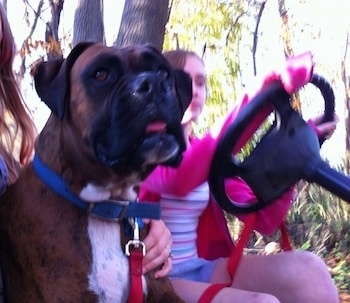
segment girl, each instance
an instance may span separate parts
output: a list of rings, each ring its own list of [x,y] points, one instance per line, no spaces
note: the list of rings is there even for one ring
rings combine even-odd
[[[265,302],[274,303],[317,302],[332,303],[338,302],[337,291],[323,261],[312,253],[291,251],[274,255],[243,255],[236,272],[233,282],[227,269],[228,257],[234,248],[223,213],[211,198],[207,180],[211,161],[219,138],[235,118],[237,114],[261,89],[274,80],[281,80],[286,90],[291,93],[306,84],[311,76],[313,67],[312,56],[308,53],[293,59],[287,60],[286,65],[279,71],[273,71],[265,76],[252,93],[244,95],[240,104],[220,123],[202,138],[192,137],[192,123],[196,122],[203,109],[206,99],[206,76],[204,63],[199,56],[192,52],[181,49],[164,53],[174,67],[182,69],[191,76],[193,91],[192,101],[183,118],[182,123],[188,147],[180,166],[177,169],[159,166],[143,183],[139,195],[140,200],[148,200],[160,201],[162,208],[162,218],[170,230],[173,238],[172,254],[173,269],[170,275],[175,291],[188,303],[197,302],[210,285],[221,283],[229,285],[216,293],[211,302],[261,303]],[[254,228],[263,234],[271,234],[281,223],[292,203],[292,189],[276,202],[260,211]],[[253,193],[243,181],[234,178],[228,185],[228,194],[232,200],[243,203],[256,200]],[[318,125],[319,117],[310,122],[318,133],[328,136],[334,131],[337,121]]]

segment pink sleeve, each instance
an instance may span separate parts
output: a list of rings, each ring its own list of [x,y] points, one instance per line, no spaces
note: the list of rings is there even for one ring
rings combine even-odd
[[[249,93],[244,95],[236,107],[228,114],[224,120],[216,125],[201,139],[194,140],[189,148],[184,153],[182,162],[178,168],[174,168],[158,166],[143,183],[143,187],[150,191],[158,193],[164,193],[183,196],[207,180],[208,178],[210,166],[219,139],[245,105],[265,87],[273,81],[280,80],[288,92],[296,91],[310,80],[313,66],[311,53],[306,53],[300,56],[286,60],[285,66],[279,71],[273,71],[263,77],[257,86]],[[262,110],[258,117],[251,123],[247,129],[241,136],[236,148],[238,149],[243,146],[270,112],[272,108],[267,108]],[[236,191],[236,186],[232,186],[232,192]],[[244,202],[245,198],[239,201]]]
[[[154,170],[142,184],[143,187],[150,191],[160,193],[170,194],[180,196],[184,196],[189,192],[207,180],[207,177],[209,173],[210,165],[216,146],[216,141],[208,134],[202,140],[194,139],[190,147],[183,153],[183,160],[178,168],[159,166]]]
[[[280,225],[288,211],[291,205],[294,191],[294,188],[292,188],[271,204],[258,211],[258,217],[256,221],[255,230],[265,235],[269,235],[273,233]],[[236,179],[231,179],[225,182],[226,189],[226,193],[230,198],[237,203],[247,204],[245,203],[252,203],[256,201],[256,198],[254,194],[247,184],[241,179],[235,178]],[[245,216],[244,214],[236,214],[234,215],[244,222]]]

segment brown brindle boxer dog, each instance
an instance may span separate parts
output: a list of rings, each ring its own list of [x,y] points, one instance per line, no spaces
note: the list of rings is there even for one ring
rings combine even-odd
[[[0,258],[4,284],[6,302],[20,303],[25,302],[55,303],[84,302],[126,302],[130,289],[129,263],[121,243],[121,234],[124,230],[120,217],[159,217],[158,204],[127,202],[136,200],[135,187],[159,164],[176,166],[180,163],[185,144],[180,123],[183,114],[191,99],[191,82],[187,74],[172,68],[159,51],[150,46],[137,46],[118,49],[90,43],[81,43],[75,47],[65,60],[41,62],[32,71],[38,94],[53,112],[36,142],[36,152],[33,162],[23,169],[17,182],[8,188],[0,204]],[[146,302],[184,302],[175,295],[167,278],[154,280],[149,275],[147,286],[143,285]]]

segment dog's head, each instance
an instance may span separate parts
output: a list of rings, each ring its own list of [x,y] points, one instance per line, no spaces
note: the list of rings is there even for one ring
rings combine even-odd
[[[148,45],[118,48],[89,43],[81,43],[74,48],[66,60],[61,60],[42,62],[35,66],[32,71],[37,92],[41,99],[45,102],[57,119],[69,121],[82,141],[91,151],[95,160],[113,169],[149,170],[158,164],[177,166],[180,162],[182,153],[186,147],[180,122],[183,114],[192,99],[192,88],[191,81],[188,75],[182,71],[173,69],[157,49]]]

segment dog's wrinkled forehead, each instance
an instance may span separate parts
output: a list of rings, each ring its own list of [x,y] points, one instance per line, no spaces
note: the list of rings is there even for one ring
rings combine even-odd
[[[83,74],[82,73],[90,71],[94,68],[105,65],[108,66],[117,66],[120,73],[125,73],[126,71],[135,73],[154,70],[158,68],[165,68],[170,69],[170,65],[160,52],[154,47],[150,45],[139,45],[121,48],[112,47],[108,47],[101,45],[92,45],[83,52],[79,56],[72,65],[71,73],[71,77],[79,76],[75,72]],[[81,68],[85,62],[90,62],[86,59],[92,57],[92,54],[96,59],[84,68]]]
[[[95,95],[95,100],[97,99],[97,90],[101,93],[98,97],[99,101],[117,84],[128,81],[126,77],[131,77],[146,72],[157,73],[164,81],[169,75],[170,82],[175,80],[175,91],[179,108],[182,114],[190,103],[192,96],[192,85],[189,76],[180,70],[173,69],[169,63],[161,53],[155,47],[148,45],[139,45],[120,48],[112,47],[108,47],[104,45],[85,42],[76,45],[67,58],[40,62],[32,69],[31,73],[34,78],[35,87],[39,96],[59,119],[63,118],[73,95],[75,100],[79,99],[83,100],[82,94],[91,95]],[[78,88],[79,83],[86,88]],[[72,86],[73,82],[76,84],[74,88]]]
[[[140,46],[127,47],[123,49],[123,52],[128,59],[128,63],[131,69],[136,70],[140,68],[140,63],[142,63],[142,67],[148,69],[155,66],[159,65],[164,66],[170,68],[169,64],[163,56],[159,51],[159,50],[154,47],[150,45],[138,45]]]

